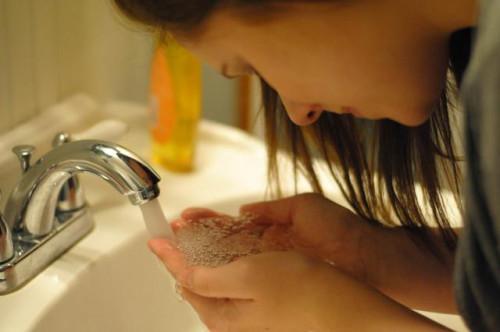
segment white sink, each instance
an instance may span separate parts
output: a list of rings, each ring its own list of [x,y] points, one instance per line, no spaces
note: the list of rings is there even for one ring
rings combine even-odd
[[[174,289],[174,281],[146,247],[147,236],[144,231],[138,230],[136,235],[129,237],[124,243],[117,246],[88,267],[72,282],[64,293],[45,310],[33,327],[32,332],[58,332],[119,331],[123,332],[144,331],[200,332],[206,330],[190,307],[180,300]],[[139,218],[133,207],[118,207],[94,214],[98,226],[95,231],[102,234],[94,235],[105,237],[105,229],[99,229],[100,221],[104,223],[114,216],[117,220],[126,214]],[[248,202],[249,199],[243,198],[212,206],[219,211],[234,214],[243,202]],[[135,226],[142,226],[142,220],[134,220]],[[90,241],[83,240],[81,246],[91,245]],[[76,253],[68,253],[71,257]]]
[[[90,248],[100,241],[105,241],[109,236],[108,232],[128,218],[129,225],[123,233],[124,242],[111,242],[109,251],[94,262],[86,267],[51,304],[44,309],[30,331],[35,332],[67,332],[109,331],[132,332],[136,331],[197,332],[207,331],[189,305],[180,300],[174,289],[174,281],[161,264],[148,250],[146,244],[148,236],[142,229],[142,220],[134,207],[120,206],[96,213],[95,217],[97,225],[92,238],[85,239],[77,247],[62,258],[62,262],[74,260],[80,255],[84,256],[85,248]],[[241,204],[259,199],[259,196],[250,196],[209,205],[215,210],[234,215]],[[429,313],[423,313],[456,331],[467,331],[458,316]]]
[[[65,332],[114,331],[127,332],[144,331],[153,332],[157,331],[168,332],[200,332],[207,331],[188,304],[180,300],[174,289],[174,281],[157,259],[151,254],[146,245],[148,237],[143,227],[141,218],[135,207],[119,206],[95,213],[96,227],[91,237],[85,239],[58,261],[59,267],[70,266],[79,259],[83,261],[94,255],[101,257],[89,264],[68,284],[66,289],[55,298],[50,299],[50,304],[41,311],[29,330],[33,332]],[[215,210],[234,215],[241,204],[260,198],[256,195],[209,205]],[[455,331],[467,331],[458,316],[424,313],[428,316],[451,328]],[[106,253],[88,252],[94,246],[107,241]],[[125,222],[129,225],[122,227],[122,234],[109,234],[120,224]],[[122,237],[123,241],[110,241],[110,236]]]
[[[147,237],[139,207],[133,206],[113,188],[95,176],[82,175],[81,179],[87,199],[94,215],[95,227],[92,232],[20,289],[12,293],[0,297],[0,332],[102,331],[154,331],[195,332],[205,330],[196,315],[187,304],[180,302],[174,291],[172,280],[146,247]],[[204,120],[200,125],[199,140],[195,173],[177,174],[168,172],[155,165],[162,179],[160,183],[161,194],[159,199],[167,217],[175,217],[187,206],[212,206],[217,202],[224,202],[221,211],[237,213],[237,208],[231,211],[226,210],[249,199],[234,200],[238,197],[252,195],[253,200],[260,200],[265,189],[265,151],[261,142],[238,130]],[[146,159],[150,157],[150,142],[147,130],[147,111],[145,107],[130,104],[121,103],[109,106],[104,115],[119,119],[129,124],[131,130],[117,142]],[[0,173],[0,184],[18,176]],[[0,170],[9,170],[13,165],[0,166]],[[16,141],[25,142],[25,137],[19,137]],[[86,127],[72,130],[80,131]]]
[[[34,324],[33,332],[59,332],[118,331],[126,332],[139,331],[174,331],[197,332],[205,331],[203,327],[190,307],[178,300],[173,290],[173,282],[171,277],[161,270],[154,258],[145,247],[146,237],[142,232],[128,243],[89,267],[67,290],[65,294],[57,301],[45,309],[38,322]]]

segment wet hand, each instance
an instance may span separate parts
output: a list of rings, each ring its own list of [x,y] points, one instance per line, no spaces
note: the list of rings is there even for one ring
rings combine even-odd
[[[255,331],[318,331],[318,310],[316,310],[319,286],[315,280],[320,271],[324,271],[323,263],[296,252],[273,252],[245,257],[228,264],[215,268],[187,266],[182,253],[166,241],[157,239],[149,242],[150,247],[182,286],[182,296],[194,307],[203,323],[212,331]]]
[[[285,236],[290,237],[295,249],[306,254],[334,263],[336,267],[355,276],[360,279],[364,280],[366,271],[363,261],[362,246],[363,237],[374,227],[347,209],[333,202],[318,194],[301,194],[282,199],[255,203],[242,206],[240,211],[254,213],[260,216],[257,221],[261,223],[287,226],[289,230]],[[274,232],[273,236],[280,236]]]
[[[154,239],[149,241],[150,248],[162,261],[182,287],[182,295],[192,306],[211,332],[312,332],[335,331],[442,331],[446,329],[383,295],[372,288],[346,275],[327,264],[296,252],[271,252],[244,257],[225,265],[215,268],[187,266],[182,253],[164,239]]]

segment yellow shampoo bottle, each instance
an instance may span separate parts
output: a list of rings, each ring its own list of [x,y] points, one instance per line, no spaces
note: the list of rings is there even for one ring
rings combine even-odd
[[[181,172],[188,172],[193,170],[193,166],[197,134],[197,129],[201,111],[201,64],[189,52],[173,40],[170,40],[166,43],[160,43],[156,48],[152,63],[151,84],[151,96],[150,107],[152,116],[151,127],[153,161],[172,171]]]

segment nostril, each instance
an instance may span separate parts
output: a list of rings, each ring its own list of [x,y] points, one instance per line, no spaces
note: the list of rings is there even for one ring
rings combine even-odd
[[[316,113],[315,111],[311,111],[307,114],[307,118],[310,120],[314,118],[316,114]]]

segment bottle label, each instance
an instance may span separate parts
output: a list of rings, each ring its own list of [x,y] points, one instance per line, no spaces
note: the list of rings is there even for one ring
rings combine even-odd
[[[172,134],[175,121],[176,109],[175,111],[176,104],[174,96],[174,89],[171,77],[171,73],[164,49],[160,47],[158,47],[153,58],[152,66],[151,85],[150,110],[151,112],[151,133],[154,140],[160,143],[164,143],[168,141]]]

